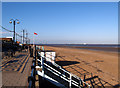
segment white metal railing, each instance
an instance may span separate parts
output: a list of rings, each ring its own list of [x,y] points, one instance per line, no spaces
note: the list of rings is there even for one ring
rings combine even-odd
[[[53,74],[59,77],[63,80],[64,80],[69,83],[69,88],[72,88],[72,84],[73,85],[79,88],[84,87],[83,85],[84,85],[89,88],[90,88],[90,85],[87,83],[83,81],[84,80],[75,75],[69,72],[64,69],[59,65],[55,63],[53,64],[52,65],[58,68],[60,71],[57,70],[48,64],[43,61],[46,59],[45,54],[44,52],[39,53],[41,52],[38,52],[38,53],[40,56],[41,57],[36,60],[41,63],[41,66],[36,66],[39,67],[42,69],[42,74],[43,78],[45,74],[45,69],[49,71]],[[62,72],[63,73],[60,72],[61,70]],[[65,75],[68,74],[68,76]],[[75,79],[77,80],[74,80]]]
[[[47,57],[45,57],[46,61],[51,62],[53,64],[55,64],[55,53],[53,51],[51,54],[48,52],[43,55]],[[38,53],[39,57],[41,55],[39,51]]]

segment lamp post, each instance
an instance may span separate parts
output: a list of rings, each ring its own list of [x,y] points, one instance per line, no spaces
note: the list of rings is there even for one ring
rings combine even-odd
[[[25,30],[23,28],[23,45],[24,43],[24,32]]]
[[[8,22],[11,24],[12,22],[14,26],[14,31],[13,40],[15,43],[15,29],[16,21],[18,25],[20,23],[18,19],[14,19],[16,20],[12,19]]]
[[[21,44],[22,42],[22,35],[21,37]],[[22,34],[23,30],[22,32],[21,30],[21,36]]]
[[[28,42],[28,34],[26,29],[26,45]]]

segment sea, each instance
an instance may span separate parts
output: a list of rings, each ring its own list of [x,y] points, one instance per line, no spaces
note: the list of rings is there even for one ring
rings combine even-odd
[[[120,45],[118,44],[37,44],[39,45],[43,45],[57,47],[67,47],[72,48],[83,49],[94,50],[97,51],[95,50],[99,51],[103,51],[116,52],[120,52]]]

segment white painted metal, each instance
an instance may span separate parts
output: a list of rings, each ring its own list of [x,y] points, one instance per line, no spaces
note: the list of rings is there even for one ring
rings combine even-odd
[[[36,66],[36,68],[42,68],[40,66]]]
[[[60,67],[58,68],[60,69],[68,74],[69,74],[71,73],[67,71],[57,64],[56,63],[54,64],[56,67]]]
[[[60,76],[60,75],[67,78],[65,75],[56,70],[45,63],[44,64],[44,65],[53,70],[50,71],[54,70],[52,71],[55,71],[54,74],[55,72],[59,74],[58,76]],[[40,61],[41,62],[38,58],[37,61]],[[38,66],[37,68],[39,68]],[[46,67],[46,69],[47,69],[47,68]]]
[[[65,86],[61,84],[57,81],[53,79],[45,74],[44,78],[45,78],[49,81],[51,82],[57,86],[61,88],[67,88]],[[39,71],[37,71],[37,74],[41,76],[42,76],[42,73]]]
[[[68,82],[70,82],[70,78],[66,79],[67,77],[64,77],[64,75],[60,75],[61,73],[53,68],[55,69],[44,63],[45,66],[47,66],[48,68],[44,67],[45,68],[57,76],[58,76],[64,80]],[[73,84],[74,86],[76,86],[76,87],[80,87],[78,86],[78,83],[71,79],[71,84]],[[38,59],[38,61],[42,62]],[[55,70],[57,73],[54,72]],[[54,70],[53,72],[52,70]],[[73,75],[72,73],[71,75]],[[51,69],[53,69],[51,70]],[[49,68],[50,68],[50,69]]]
[[[72,75],[70,73],[70,79],[69,84],[69,88],[71,88],[72,84]]]
[[[81,79],[79,79],[79,88],[81,88]]]
[[[53,64],[55,63],[55,52],[45,52],[46,61],[47,61]]]
[[[89,87],[87,88],[90,88],[90,85],[89,84],[85,82],[77,76],[67,71],[57,64],[55,63],[55,52],[54,55],[52,53],[48,52],[50,53],[46,53],[46,56],[44,56],[44,52],[39,52],[37,53],[41,56],[41,60],[37,59],[37,61],[41,62],[42,74],[43,78],[45,74],[44,73],[44,68],[45,68],[54,74],[58,76],[64,80],[67,80],[65,81],[69,82],[69,88],[71,88],[72,85],[77,86],[75,87],[81,88],[81,83],[85,84]],[[64,72],[62,73],[58,71],[52,67],[45,63],[44,62],[43,58],[44,59],[50,61],[53,65],[57,67],[61,70]],[[73,77],[79,80],[79,82],[77,82],[71,78]],[[65,74],[67,73],[69,75],[69,79],[68,76],[67,78]],[[52,58],[54,61],[54,63],[52,63]],[[54,57],[54,58],[50,57],[53,55]]]
[[[44,76],[44,52],[41,52],[41,63],[42,73],[43,78]]]
[[[58,76],[68,82],[69,82],[69,80],[58,74],[54,72],[48,68],[45,68],[50,71],[54,74]]]
[[[57,73],[56,73],[50,69],[45,67],[45,68],[51,72],[55,75],[58,76],[64,80],[68,82],[70,82],[70,80],[69,80],[64,77],[62,76],[64,75],[61,75]],[[72,84],[78,87],[78,85],[72,82],[74,80],[71,80]]]
[[[47,59],[45,60],[53,64],[55,63],[55,52],[45,52],[45,59]],[[39,52],[37,53],[41,55],[41,53],[44,53],[44,52]]]

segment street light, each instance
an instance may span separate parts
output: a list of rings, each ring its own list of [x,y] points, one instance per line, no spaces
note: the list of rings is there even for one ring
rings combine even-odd
[[[16,20],[12,19],[9,21],[10,25],[13,21],[14,29],[13,41],[15,42],[15,29],[16,21],[18,25],[20,23],[18,19],[14,19]]]

